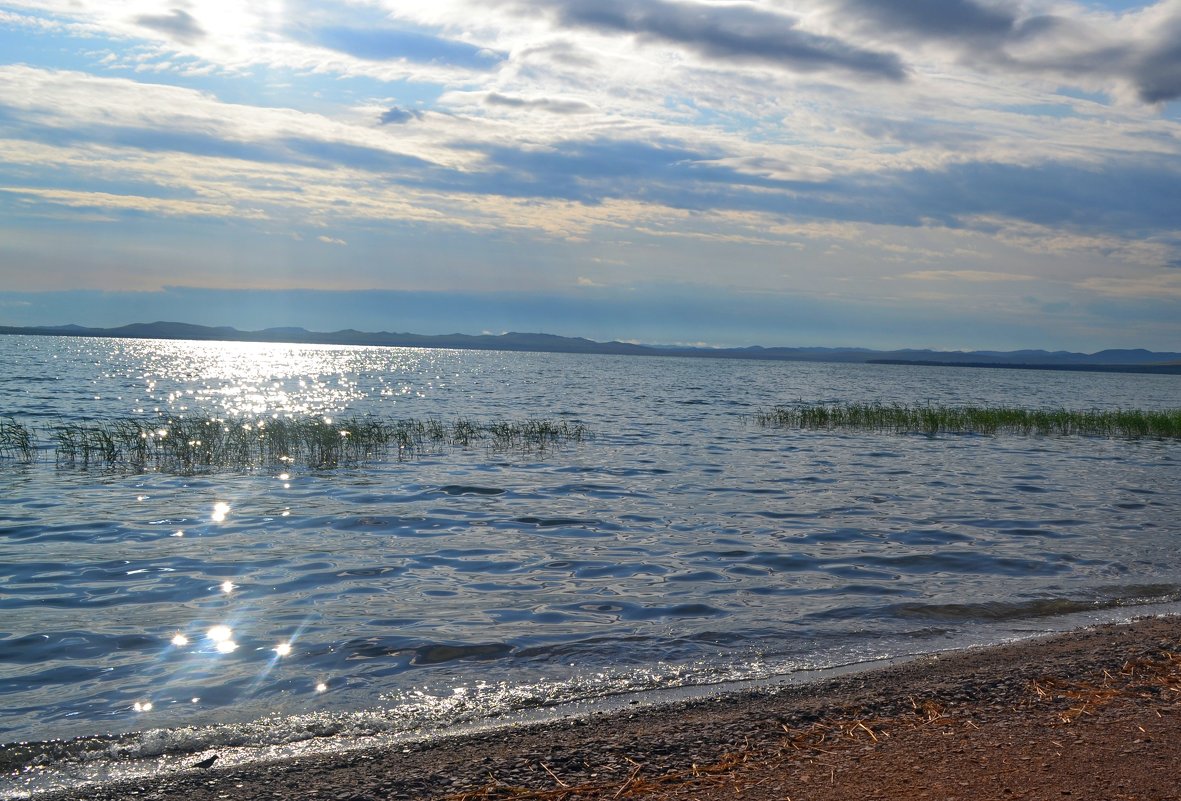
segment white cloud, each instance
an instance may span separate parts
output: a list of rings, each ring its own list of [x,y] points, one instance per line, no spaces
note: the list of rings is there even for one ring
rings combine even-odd
[[[22,187],[0,187],[0,192],[7,193],[26,201],[37,201],[71,208],[142,212],[167,217],[205,217],[265,219],[266,215],[262,210],[237,207],[228,203],[222,203],[102,192]]]
[[[983,283],[1025,281],[1037,280],[1034,276],[978,270],[925,270],[908,272],[899,276],[900,278],[923,281],[962,281],[972,283]]]
[[[1109,276],[1095,276],[1085,279],[1077,284],[1080,288],[1101,295],[1124,299],[1153,300],[1181,300],[1181,273],[1175,270],[1170,272],[1131,277]]]

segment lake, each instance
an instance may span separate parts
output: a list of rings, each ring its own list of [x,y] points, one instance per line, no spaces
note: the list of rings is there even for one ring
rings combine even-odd
[[[0,412],[33,429],[43,449],[34,464],[0,458],[0,739],[6,772],[39,761],[42,768],[0,777],[0,798],[171,765],[214,746],[229,762],[404,736],[642,694],[796,676],[837,666],[974,645],[1176,609],[1181,595],[1181,444],[1175,441],[775,430],[756,424],[756,412],[793,401],[1160,409],[1181,406],[1181,376],[233,343],[0,336]],[[232,419],[357,415],[393,419],[553,420],[585,425],[585,439],[543,449],[442,446],[325,469],[295,464],[184,473],[63,463],[51,448],[54,425],[151,416],[160,412]]]

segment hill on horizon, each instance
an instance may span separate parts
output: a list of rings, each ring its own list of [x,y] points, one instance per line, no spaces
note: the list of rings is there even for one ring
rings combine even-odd
[[[861,347],[818,347],[752,346],[732,348],[687,347],[637,344],[616,341],[598,342],[584,338],[541,333],[465,334],[426,335],[409,333],[365,332],[348,329],[332,332],[314,332],[301,327],[281,327],[245,332],[229,326],[210,326],[170,321],[157,321],[110,328],[94,328],[75,325],[20,327],[0,327],[0,334],[22,335],[308,344],[355,345],[513,351],[793,361],[1045,369],[1181,373],[1181,353],[1151,351],[1144,349],[1107,349],[1092,354],[1031,349],[1012,351],[941,351],[922,349],[875,350]]]

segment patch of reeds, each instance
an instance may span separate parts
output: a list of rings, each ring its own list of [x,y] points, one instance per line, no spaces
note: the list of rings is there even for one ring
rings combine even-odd
[[[801,404],[777,407],[757,414],[756,419],[759,424],[770,427],[830,430],[848,430],[890,433],[922,433],[930,435],[945,433],[1010,434],[1029,436],[1081,436],[1137,439],[1148,438],[1181,438],[1181,409],[1150,411],[1133,409],[1099,410],[1037,409],[1010,407],[947,406],[849,403],[845,404]]]
[[[58,464],[77,466],[148,468],[185,473],[295,463],[321,468],[385,458],[408,459],[430,449],[486,444],[495,451],[537,451],[582,440],[586,434],[583,425],[543,420],[484,422],[464,419],[388,420],[371,417],[327,418],[319,417],[246,420],[196,416],[165,416],[154,418],[62,423],[50,428]],[[27,429],[13,423],[14,429],[23,431],[29,444],[33,440]]]
[[[19,423],[12,418],[0,418],[0,458],[6,458],[28,463],[33,461],[35,456],[35,446],[31,431],[25,426]]]

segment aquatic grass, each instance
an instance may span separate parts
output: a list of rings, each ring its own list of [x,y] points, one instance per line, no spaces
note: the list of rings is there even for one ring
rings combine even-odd
[[[26,463],[33,462],[35,455],[35,448],[30,430],[10,417],[0,418],[0,457],[7,458]]]
[[[758,412],[756,422],[765,427],[929,434],[954,433],[991,435],[1010,434],[1029,436],[1077,436],[1140,439],[1148,438],[1167,439],[1181,438],[1181,409],[1150,411],[1133,409],[1099,410],[1037,409],[1014,407],[991,407],[879,404],[807,404],[802,403]]]
[[[64,422],[50,428],[57,464],[71,466],[125,467],[186,473],[298,463],[318,468],[328,468],[376,459],[408,460],[427,451],[453,447],[467,448],[482,443],[497,451],[537,452],[555,446],[582,441],[586,433],[583,425],[543,420],[481,422],[470,419],[443,420],[434,418],[391,420],[361,416],[334,419],[326,417],[233,419],[199,416],[168,415],[152,418],[128,418],[96,422]],[[6,442],[20,443],[20,431],[31,445],[32,434],[15,422],[0,431]]]

